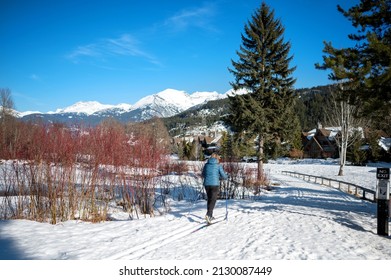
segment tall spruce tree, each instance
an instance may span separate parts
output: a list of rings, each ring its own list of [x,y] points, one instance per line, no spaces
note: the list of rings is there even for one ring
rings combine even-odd
[[[231,85],[235,91],[244,90],[248,93],[241,95],[236,95],[229,97],[230,105],[230,114],[228,121],[234,131],[255,137],[257,144],[258,168],[258,179],[262,180],[263,176],[264,149],[265,141],[279,137],[287,136],[289,127],[293,122],[294,117],[292,111],[295,97],[293,87],[295,79],[291,76],[296,67],[290,68],[289,64],[293,58],[290,54],[290,43],[285,41],[283,35],[285,30],[280,20],[275,18],[273,10],[264,2],[255,12],[245,26],[240,49],[237,53],[238,61],[232,60],[233,69],[229,69],[236,79]]]
[[[328,78],[343,85],[344,89],[342,98],[358,106],[360,115],[369,117],[374,120],[389,121],[383,127],[390,127],[391,113],[391,73],[390,69],[391,63],[391,0],[361,0],[360,3],[345,11],[339,4],[337,8],[347,19],[351,21],[353,26],[358,29],[357,34],[350,34],[348,37],[354,42],[354,46],[340,49],[333,47],[332,42],[324,42],[325,46],[323,51],[326,55],[323,56],[324,63],[314,65],[319,69],[328,69],[332,71]]]

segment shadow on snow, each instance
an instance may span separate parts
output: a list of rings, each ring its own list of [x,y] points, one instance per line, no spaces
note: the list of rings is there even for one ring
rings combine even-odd
[[[19,247],[18,247],[13,239],[8,237],[4,237],[4,234],[0,234],[0,260],[25,260],[29,259]],[[4,231],[3,228],[11,221],[7,221],[1,220],[0,223],[0,233]]]

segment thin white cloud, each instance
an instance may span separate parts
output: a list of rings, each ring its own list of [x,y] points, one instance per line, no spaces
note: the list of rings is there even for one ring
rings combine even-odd
[[[76,60],[81,57],[87,56],[88,57],[96,57],[101,55],[100,50],[99,52],[98,45],[96,44],[92,44],[84,46],[79,46],[70,54],[67,56],[72,60]]]
[[[107,51],[112,54],[117,55],[130,56],[134,56],[149,57],[149,55],[138,48],[139,42],[129,35],[125,34],[120,37],[121,38],[113,39],[107,39],[105,43],[106,43]]]
[[[162,66],[161,62],[154,56],[142,48],[142,43],[136,38],[130,34],[125,33],[116,38],[104,38],[90,44],[82,45],[77,47],[67,55],[67,60],[68,59],[75,63],[85,62],[87,61],[93,64],[100,63],[101,67],[108,68],[113,67],[108,63],[111,57],[136,57],[141,58],[154,65]],[[185,31],[190,28],[198,28],[206,30],[210,32],[219,32],[213,23],[217,10],[215,4],[211,3],[207,3],[202,6],[193,8],[185,9],[180,11],[171,17],[167,18],[162,24],[157,24],[170,32],[180,32]],[[157,32],[154,27],[153,32]]]
[[[208,3],[201,7],[182,10],[173,16],[169,18],[165,21],[165,26],[169,28],[174,31],[183,31],[191,27],[195,27],[215,32],[217,28],[212,24],[213,20],[216,13],[216,8],[213,4]]]
[[[108,38],[102,39],[94,43],[86,45],[79,46],[66,57],[75,63],[81,62],[85,58],[100,58],[103,60],[107,60],[111,57],[115,56],[116,57],[120,56],[127,57],[138,57],[146,59],[149,62],[153,64],[160,64],[153,56],[146,52],[142,50],[140,46],[140,42],[132,36],[128,34],[124,34],[117,38]]]

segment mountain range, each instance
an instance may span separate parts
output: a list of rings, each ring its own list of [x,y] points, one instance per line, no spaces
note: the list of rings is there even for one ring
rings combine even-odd
[[[15,114],[24,121],[41,121],[45,123],[51,123],[58,122],[70,124],[81,123],[91,125],[95,125],[107,118],[114,118],[121,122],[138,122],[150,119],[154,117],[160,117],[162,118],[171,117],[199,105],[205,104],[210,101],[218,100],[227,98],[228,94],[232,93],[232,90],[222,94],[215,92],[196,92],[189,94],[184,91],[172,89],[167,89],[158,93],[144,97],[133,105],[124,103],[116,105],[112,105],[102,104],[96,101],[78,102],[68,107],[45,113],[37,112],[16,112]]]
[[[223,94],[215,92],[196,92],[189,94],[184,91],[172,89],[167,89],[160,92],[145,97],[141,99],[133,105],[124,103],[116,105],[112,105],[102,104],[96,101],[82,102],[78,102],[68,107],[45,113],[37,112],[14,112],[23,121],[50,123],[63,123],[69,125],[79,124],[95,126],[107,118],[111,118],[123,123],[134,122],[141,122],[156,117],[162,118],[166,126],[172,135],[180,134],[193,128],[198,126],[209,127],[213,125],[217,122],[222,121],[229,112],[229,107],[228,96],[236,94],[244,94],[244,91],[236,91],[230,90]],[[296,89],[295,94],[299,97],[296,101],[295,110],[300,121],[301,126],[303,130],[310,130],[320,122],[325,122],[324,117],[329,114],[329,96],[331,89],[329,85],[308,88]]]

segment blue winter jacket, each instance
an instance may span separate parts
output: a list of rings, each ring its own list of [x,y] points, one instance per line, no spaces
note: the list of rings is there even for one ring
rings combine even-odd
[[[216,158],[210,158],[204,166],[202,173],[204,180],[203,186],[219,186],[220,184],[220,179],[224,179],[224,180],[228,178],[227,174],[224,171],[222,165],[219,164]]]

